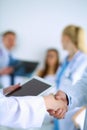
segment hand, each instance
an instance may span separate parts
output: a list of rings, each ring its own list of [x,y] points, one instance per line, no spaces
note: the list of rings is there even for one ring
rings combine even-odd
[[[52,115],[52,116],[56,117],[56,115],[55,115],[60,110],[64,113],[67,111],[67,105],[64,103],[64,101],[61,100],[56,100],[54,95],[51,94],[51,95],[45,96],[44,99],[46,104],[47,111],[50,113],[50,115]],[[60,117],[63,118],[63,117]],[[52,114],[51,114],[52,113]],[[62,115],[61,115],[62,116]],[[58,118],[59,118],[59,117]]]
[[[61,100],[65,102],[66,106],[67,105],[69,104],[67,96],[64,92],[60,90],[60,91],[57,92],[55,96],[55,97],[57,100]]]
[[[3,91],[4,95],[5,95],[12,92],[20,87],[20,84],[16,84],[18,85],[14,85],[3,89]]]
[[[10,74],[14,71],[13,67],[8,67],[0,70],[0,75],[3,75]]]
[[[65,117],[65,115],[68,109],[65,109],[61,110],[63,109],[58,109],[56,112],[52,110],[49,111],[49,113],[50,115],[55,117],[56,118],[60,119]],[[64,105],[68,105],[68,102],[67,97],[65,93],[61,91],[58,91],[55,96],[55,97],[57,100],[61,100],[66,104]]]

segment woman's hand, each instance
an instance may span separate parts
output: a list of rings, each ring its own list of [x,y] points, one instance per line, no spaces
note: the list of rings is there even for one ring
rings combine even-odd
[[[55,117],[56,118],[60,119],[64,118],[66,113],[68,109],[59,109],[57,111],[51,110],[48,111],[50,115]],[[59,101],[62,100],[64,102],[65,106],[67,106],[66,108],[68,108],[67,104],[68,106],[69,102],[67,96],[64,92],[60,91],[58,91],[55,96],[55,99]]]
[[[12,92],[20,87],[20,84],[16,84],[18,85],[14,85],[3,89],[3,91],[4,95],[5,95]]]
[[[66,103],[63,102],[65,101],[60,100],[56,100],[54,95],[52,94],[49,95],[44,97],[45,102],[47,110],[50,114],[51,115],[55,117],[62,118],[64,118],[64,116],[67,111],[67,107]]]

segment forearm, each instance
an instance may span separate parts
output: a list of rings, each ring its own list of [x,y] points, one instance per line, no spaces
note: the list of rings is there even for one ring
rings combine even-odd
[[[46,113],[46,108],[44,99],[41,97],[14,97],[7,98],[3,96],[0,101],[0,125],[3,125],[11,127],[24,128],[36,127],[40,127],[41,126],[44,119],[44,117]],[[9,118],[6,118],[7,117]]]
[[[75,107],[80,107],[86,105],[87,105],[87,90],[82,86],[77,86],[81,84],[77,84],[71,88],[71,91],[64,91],[66,94],[68,98],[69,104],[69,106],[71,109]],[[83,88],[82,89],[82,87],[83,87]],[[78,88],[78,89],[77,90],[77,88]],[[84,91],[85,91],[85,92],[84,93]]]
[[[70,88],[69,89],[64,91],[67,95],[69,100],[69,104],[70,108],[84,106],[82,105],[87,105],[87,74],[84,74],[84,75],[81,80],[77,82],[74,86],[70,86]]]
[[[66,109],[67,111],[67,107],[62,100],[58,101],[57,101],[54,96],[55,95],[51,94],[50,95],[42,97],[38,96],[34,96],[18,97],[11,97],[7,98],[4,96],[0,97],[0,125],[3,125],[11,127],[24,128],[36,127],[40,127],[42,125],[46,112],[46,111],[50,110],[54,110],[55,111],[60,108],[61,109]],[[6,118],[7,117],[9,118]]]

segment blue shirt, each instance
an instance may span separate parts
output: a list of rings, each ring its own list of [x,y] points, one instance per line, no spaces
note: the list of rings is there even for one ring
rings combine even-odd
[[[57,86],[58,87],[60,83],[61,79],[61,78],[69,64],[69,61],[66,59],[64,64],[63,64],[59,73],[58,73],[56,82]]]

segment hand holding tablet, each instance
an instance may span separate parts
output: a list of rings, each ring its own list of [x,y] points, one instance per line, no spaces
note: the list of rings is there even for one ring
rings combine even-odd
[[[19,87],[20,89],[20,84],[16,84],[18,85],[13,85],[9,87],[5,88],[4,88],[3,93],[4,95],[8,95],[7,94],[12,92],[18,89]]]
[[[46,95],[52,93],[53,93],[54,89],[54,87],[50,84],[46,82],[46,81],[39,77],[34,77],[32,78],[27,82],[22,85],[21,86],[21,87],[12,92],[7,94],[7,96],[33,96]]]

